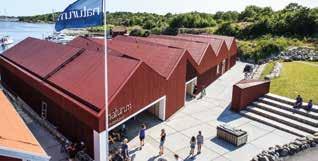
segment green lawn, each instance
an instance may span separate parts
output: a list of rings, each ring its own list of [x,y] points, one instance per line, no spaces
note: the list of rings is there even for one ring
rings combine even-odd
[[[318,62],[308,62],[310,63],[318,65]]]
[[[281,76],[277,78],[272,80],[271,85],[271,90],[270,88],[271,93],[273,93],[284,96],[292,98],[294,98],[299,94],[301,95],[306,103],[309,99],[313,99],[314,103],[317,104],[318,102],[318,67],[301,63],[299,62],[291,62],[287,63],[283,63],[283,67],[282,71]]]
[[[267,64],[264,69],[260,77],[260,79],[264,79],[265,76],[271,73],[271,72],[274,68],[275,62],[271,62],[267,63]]]

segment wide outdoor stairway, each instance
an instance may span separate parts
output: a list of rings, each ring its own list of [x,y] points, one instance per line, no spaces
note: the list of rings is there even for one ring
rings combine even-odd
[[[246,108],[247,109],[240,112],[240,113],[245,116],[252,119],[274,127],[296,135],[301,136],[305,136],[313,134],[318,132],[318,107],[315,105],[311,111],[304,110],[307,103],[305,103],[303,108],[294,109],[293,106],[295,100],[273,94],[269,93],[262,97],[261,97]]]

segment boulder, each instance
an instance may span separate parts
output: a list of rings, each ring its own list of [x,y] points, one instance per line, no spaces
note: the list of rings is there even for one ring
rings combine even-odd
[[[313,142],[309,145],[312,147],[316,147],[317,145],[317,143],[315,142]]]
[[[253,157],[252,161],[259,161],[259,157],[258,156],[254,156],[256,157]]]
[[[286,157],[289,153],[288,149],[286,148],[284,148],[284,150],[283,148],[279,154],[280,157]]]
[[[268,160],[271,161],[275,161],[277,158],[275,156],[271,155],[267,155]]]
[[[303,145],[304,144],[300,141],[297,140],[293,142],[292,143],[299,146]]]
[[[289,144],[289,148],[291,152],[292,151],[294,153],[296,153],[300,151],[300,149],[298,145],[293,144]]]
[[[268,161],[270,160],[266,157],[268,156],[263,155],[259,155],[258,157],[258,161]]]
[[[313,138],[316,143],[318,143],[318,136],[314,136]]]

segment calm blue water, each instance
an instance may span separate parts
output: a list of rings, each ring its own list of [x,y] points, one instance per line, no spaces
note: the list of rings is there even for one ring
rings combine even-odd
[[[0,46],[0,53],[1,53],[8,48],[12,47],[14,45],[19,42],[28,37],[32,37],[42,39],[47,36],[52,34],[54,29],[54,25],[50,24],[34,24],[30,23],[14,22],[4,22],[0,21],[0,37],[2,37],[8,35],[14,40],[14,44],[10,46],[5,49],[4,48]]]

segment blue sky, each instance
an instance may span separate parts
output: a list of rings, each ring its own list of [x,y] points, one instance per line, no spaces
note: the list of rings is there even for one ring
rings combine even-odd
[[[226,11],[231,10],[242,11],[247,5],[270,6],[275,10],[283,9],[288,3],[295,2],[301,4],[308,7],[318,7],[318,0],[107,0],[107,7],[110,12],[119,11],[144,12],[150,12],[155,13],[164,14],[168,12],[175,13],[179,13],[193,11],[198,11],[203,12],[214,13],[217,11]],[[1,0],[0,11],[0,15],[3,15],[6,10],[6,15],[18,16],[21,15],[33,15],[47,13],[54,11],[61,11],[68,5],[76,0]]]

